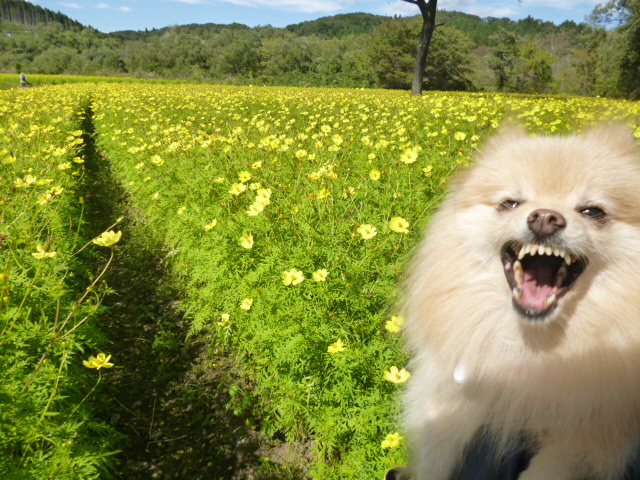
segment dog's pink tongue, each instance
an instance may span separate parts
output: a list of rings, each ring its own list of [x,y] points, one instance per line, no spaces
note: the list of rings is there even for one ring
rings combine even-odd
[[[551,296],[554,291],[554,269],[545,265],[538,265],[533,268],[524,270],[524,280],[522,288],[522,294],[520,302],[523,306],[536,310],[543,310],[547,308],[547,299]]]

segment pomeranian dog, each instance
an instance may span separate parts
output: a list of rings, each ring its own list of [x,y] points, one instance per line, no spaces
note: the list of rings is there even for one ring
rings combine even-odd
[[[514,444],[522,444],[533,455],[518,479],[532,480],[622,479],[640,444],[640,152],[633,136],[622,127],[602,126],[580,135],[532,137],[516,127],[509,128],[486,143],[473,166],[457,178],[447,199],[431,221],[408,274],[406,289],[407,340],[412,351],[412,375],[406,394],[406,428],[412,450],[410,476],[416,480],[454,480],[474,442],[489,442],[496,459],[507,454]]]

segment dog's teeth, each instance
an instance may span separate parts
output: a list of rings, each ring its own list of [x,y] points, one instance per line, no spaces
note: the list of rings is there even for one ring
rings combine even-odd
[[[566,264],[562,264],[556,275],[555,281],[554,283],[556,287],[560,287],[566,278],[568,271]]]
[[[553,248],[553,255],[556,256],[556,257],[560,255],[560,253],[559,249],[555,248],[554,250]]]
[[[519,252],[518,256],[518,260],[522,260],[526,254],[528,252],[526,251],[527,247],[526,246],[522,246]]]
[[[548,246],[545,249],[545,254],[549,256],[552,255],[553,250],[552,247]]]
[[[547,298],[546,302],[546,306],[550,306],[554,304],[556,301],[557,297],[555,293],[554,293]]]
[[[516,261],[513,265],[514,275],[515,280],[518,287],[521,287],[523,283],[524,279],[523,267],[520,261]]]
[[[566,254],[564,258],[567,265],[571,265],[572,264],[574,260],[571,254],[567,253]]]
[[[541,246],[538,246],[538,254],[540,255],[544,255],[545,253],[545,247],[543,245],[539,245]]]
[[[512,293],[513,298],[517,301],[520,302],[522,295],[518,288],[516,287],[517,288],[513,288]]]

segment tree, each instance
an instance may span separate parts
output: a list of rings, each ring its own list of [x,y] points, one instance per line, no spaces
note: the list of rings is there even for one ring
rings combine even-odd
[[[490,62],[490,66],[496,76],[496,84],[499,90],[522,93],[542,93],[546,91],[553,81],[552,69],[553,57],[530,41],[525,41],[513,33],[502,30],[496,36],[496,46],[493,53],[494,57]]]
[[[423,87],[427,57],[433,33],[436,27],[435,21],[436,15],[437,0],[402,0],[416,5],[419,7],[423,21],[418,47],[416,53],[416,57],[412,83],[412,95],[421,95]]]
[[[591,19],[596,23],[610,24],[615,21],[620,25],[610,33],[620,37],[623,50],[620,60],[620,73],[618,89],[622,94],[634,99],[640,98],[640,42],[640,0],[611,0],[605,4],[597,6],[591,15]]]
[[[418,42],[417,35],[420,29],[419,23],[413,19],[390,19],[372,33],[367,46],[367,55],[378,84],[386,88],[406,89],[411,85],[414,71],[416,46]],[[424,85],[430,89],[449,90],[465,90],[471,85],[469,78],[472,62],[471,51],[474,45],[464,33],[454,28],[438,28],[433,36],[430,48],[429,65],[425,68]]]
[[[411,71],[415,63],[415,31],[411,27],[410,22],[404,19],[390,19],[375,30],[369,40],[367,47],[367,53],[378,84],[384,88],[399,89],[408,88],[411,83]]]

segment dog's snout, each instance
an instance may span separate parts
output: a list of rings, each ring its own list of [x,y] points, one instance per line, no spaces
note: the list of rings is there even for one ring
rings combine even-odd
[[[530,213],[527,219],[529,230],[539,237],[539,238],[554,234],[555,233],[566,226],[566,220],[562,214],[556,211],[548,209],[536,209]]]

